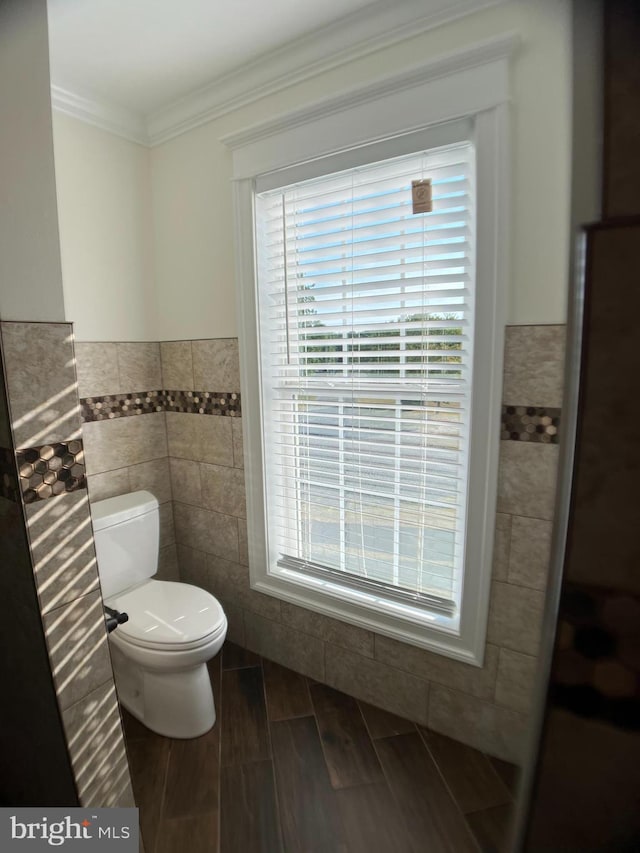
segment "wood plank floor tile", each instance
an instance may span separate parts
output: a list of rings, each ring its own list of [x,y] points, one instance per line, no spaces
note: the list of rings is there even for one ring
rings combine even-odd
[[[409,853],[412,849],[397,805],[386,783],[342,789],[336,792],[344,829],[346,848],[350,853]]]
[[[159,828],[157,847],[155,853],[218,853],[218,816],[216,812],[188,818],[163,819]],[[144,853],[153,853],[146,848]]]
[[[502,781],[485,755],[471,747],[422,727],[418,728],[430,752],[441,772],[460,809],[463,813],[490,808],[510,802],[511,794]]]
[[[146,853],[404,853],[478,853],[506,853],[512,805],[509,788],[516,785],[518,769],[365,703],[231,646],[208,664],[219,721],[209,734],[194,740],[172,740],[156,735],[123,711],[132,778]]]
[[[336,794],[331,786],[321,747],[315,720],[312,716],[273,722],[271,728],[277,791],[283,837],[284,850],[288,853],[348,853],[343,838],[343,831]]]
[[[307,681],[305,677],[273,662],[264,659],[263,667],[268,716],[272,721],[310,715],[313,711]]]
[[[419,734],[415,732],[376,740],[375,745],[388,781],[395,796],[406,826],[413,849],[417,853],[470,853],[478,850],[461,812],[447,789],[431,756],[424,745]]]
[[[149,853],[154,852],[160,819],[171,743],[169,739],[149,732],[151,736],[127,741],[127,749],[135,801],[139,809],[139,820],[145,848]]]
[[[221,822],[220,853],[279,853],[282,849],[280,826],[275,790],[273,766],[271,760],[247,764],[223,767],[221,771],[221,793],[220,816]]]
[[[311,695],[316,714],[321,741],[331,781],[332,786],[337,789],[382,782],[384,778],[380,764],[356,700],[349,696],[324,685],[316,684],[311,687]]]
[[[254,667],[261,664],[261,660],[258,655],[231,642],[227,641],[223,646],[222,655],[222,670],[250,667]]]
[[[219,758],[219,744],[217,726],[209,732],[199,738],[183,740],[172,740],[168,767],[163,816],[167,819],[199,815],[216,811],[218,806]]]
[[[361,711],[370,734],[373,739],[407,733],[411,733],[415,731],[415,723],[364,702],[359,701]]]
[[[221,725],[221,765],[229,765],[271,759],[271,754],[264,693],[263,676],[261,667],[223,670],[222,674]]]
[[[468,814],[466,818],[477,841],[483,853],[508,853],[513,809],[512,804],[508,804]]]
[[[354,702],[357,706],[357,701],[348,695],[327,685],[317,682],[310,685],[310,692],[315,713],[319,711],[326,713],[346,711],[352,711]],[[358,707],[358,714],[361,715]]]
[[[488,756],[490,762],[506,786],[515,798],[520,780],[520,768],[516,765],[494,757]]]
[[[125,708],[121,706],[121,714],[124,732],[127,742],[142,738],[159,737],[145,726],[129,712]]]

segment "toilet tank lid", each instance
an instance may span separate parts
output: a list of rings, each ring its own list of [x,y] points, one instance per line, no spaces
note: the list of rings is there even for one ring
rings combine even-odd
[[[91,513],[94,530],[98,531],[156,510],[160,504],[153,494],[147,491],[138,491],[132,493],[108,498],[91,504]]]

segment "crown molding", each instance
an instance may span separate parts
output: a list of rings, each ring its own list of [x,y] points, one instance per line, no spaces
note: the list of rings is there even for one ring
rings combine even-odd
[[[507,0],[398,0],[391,4],[386,0],[375,3],[261,56],[236,70],[221,76],[168,106],[144,116],[116,105],[82,96],[55,84],[51,88],[53,109],[133,142],[147,146],[155,146],[200,126],[221,116],[325,72],[455,20],[502,3]]]
[[[220,77],[198,90],[166,107],[147,116],[147,130],[151,145],[159,144],[228,113],[322,73],[454,20],[506,1],[502,0],[430,0],[430,10],[425,13],[426,0],[408,0],[391,4],[384,0],[372,6],[368,6],[263,56],[237,70]]]
[[[390,76],[386,75],[366,85],[353,88],[337,96],[331,96],[316,102],[311,106],[283,114],[269,120],[221,137],[220,141],[232,150],[243,147],[252,143],[308,123],[331,114],[351,109],[368,101],[398,92],[441,77],[478,67],[500,59],[507,59],[517,51],[522,41],[518,33],[508,33],[474,45],[469,48],[451,53]],[[500,98],[499,93],[494,93],[485,106],[492,106],[494,96]]]
[[[142,116],[118,106],[80,96],[53,83],[51,87],[52,109],[91,125],[107,131],[125,139],[149,147],[149,139],[145,121]]]

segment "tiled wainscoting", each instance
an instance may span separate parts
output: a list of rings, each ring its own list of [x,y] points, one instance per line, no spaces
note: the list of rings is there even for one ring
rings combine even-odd
[[[172,496],[167,447],[165,415],[149,392],[157,394],[162,385],[159,343],[87,343],[77,342],[75,346],[79,390],[83,423],[82,432],[86,451],[88,490],[92,501],[144,489],[154,493],[160,504],[160,558],[159,577],[169,580],[178,578],[173,519]],[[125,407],[116,400],[126,399],[131,394],[130,406]],[[145,412],[130,417],[135,412]]]
[[[215,593],[227,612],[231,640],[263,656],[387,710],[403,715],[499,758],[514,761],[521,759],[538,647],[550,549],[562,397],[565,326],[509,326],[506,336],[502,434],[493,582],[484,667],[472,667],[326,617],[251,590],[249,583],[237,340],[231,339],[153,343],[81,343],[76,345],[81,398],[87,415],[95,397],[110,397],[101,420],[83,424],[89,491],[93,499],[144,487],[156,493],[165,508],[162,576],[195,583]],[[131,406],[148,407],[146,414],[133,414],[116,396],[132,395]],[[171,543],[171,505],[175,529],[175,552]],[[201,406],[201,398],[228,402]],[[140,394],[154,389],[158,397]]]
[[[20,479],[3,492],[22,504],[26,519],[31,561],[55,688],[81,805],[91,806],[133,805],[133,798],[109,653],[93,540],[85,478],[79,401],[74,362],[72,325],[63,323],[22,323],[5,321],[0,324],[11,426]]]

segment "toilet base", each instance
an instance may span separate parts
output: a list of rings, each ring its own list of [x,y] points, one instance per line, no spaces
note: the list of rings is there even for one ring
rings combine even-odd
[[[209,674],[206,662],[185,670],[170,672],[144,669],[128,660],[113,644],[111,650],[114,676],[119,699],[123,706],[146,727],[159,734],[170,738],[185,739],[199,737],[211,729],[217,720]]]

